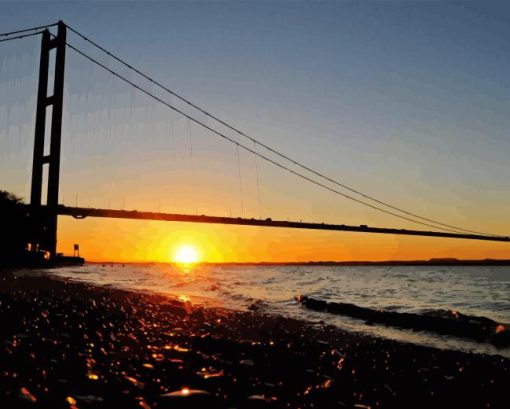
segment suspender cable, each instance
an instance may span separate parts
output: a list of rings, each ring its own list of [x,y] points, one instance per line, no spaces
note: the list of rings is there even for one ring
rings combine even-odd
[[[193,156],[193,148],[192,137],[191,124],[192,126],[191,120],[188,119],[188,137],[189,141],[190,157],[191,159]]]
[[[261,211],[260,196],[259,181],[258,164],[257,159],[257,155],[254,155],[254,159],[256,178],[256,186],[257,200],[259,215],[260,218],[261,216]],[[255,142],[253,144],[253,148],[256,152],[256,148],[257,146]]]
[[[239,185],[240,199],[241,213],[241,217],[244,217],[243,195],[242,182],[241,168],[240,155],[239,148],[239,144],[236,144],[237,157],[238,171]]]

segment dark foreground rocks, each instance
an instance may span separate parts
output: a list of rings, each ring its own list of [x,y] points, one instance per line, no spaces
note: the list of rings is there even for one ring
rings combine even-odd
[[[331,327],[312,327],[303,322],[251,313],[238,313],[216,309],[204,309],[159,296],[140,294],[45,278],[19,277],[0,272],[0,408],[176,408],[180,407],[227,408],[273,407],[436,408],[509,408],[510,360],[500,357],[445,351],[350,334]]]

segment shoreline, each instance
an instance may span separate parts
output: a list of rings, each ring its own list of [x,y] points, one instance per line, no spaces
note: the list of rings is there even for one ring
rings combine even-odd
[[[189,407],[195,404],[213,407],[308,407],[313,404],[317,407],[355,407],[483,407],[504,407],[508,401],[506,387],[510,382],[510,360],[503,357],[432,348],[347,332],[329,325],[315,325],[289,318],[213,308],[205,308],[160,295],[141,293],[40,276],[16,276],[0,271],[0,306],[2,349],[0,353],[0,374],[3,386],[0,395],[5,407],[68,407],[73,400],[78,408],[114,405],[146,408]]]
[[[348,267],[353,266],[392,266],[396,267],[401,266],[431,266],[435,267],[444,266],[457,266],[461,267],[466,266],[510,266],[510,259],[476,259],[472,260],[466,259],[447,259],[411,260],[356,261],[318,261],[286,262],[271,261],[261,262],[200,262],[199,264],[210,266],[269,266],[331,266],[344,266]],[[87,260],[86,264],[103,264],[108,265],[139,264],[143,265],[162,264],[179,264],[173,262],[151,261],[107,261]]]

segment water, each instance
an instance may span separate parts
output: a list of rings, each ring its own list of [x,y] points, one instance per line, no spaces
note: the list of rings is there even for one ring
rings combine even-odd
[[[329,301],[352,303],[364,307],[386,309],[401,312],[421,313],[432,310],[449,309],[470,315],[484,316],[502,323],[510,323],[510,267],[482,267],[392,266],[388,267],[362,266],[351,267],[341,266],[220,266],[201,265],[190,269],[182,269],[177,266],[162,264],[88,264],[81,267],[67,267],[50,270],[52,274],[66,278],[124,289],[155,292],[174,296],[184,301],[211,306],[243,310],[255,304],[260,311],[334,325],[344,329],[435,347],[502,355],[510,358],[510,348],[497,349],[491,345],[452,337],[366,324],[358,320],[304,309],[295,300],[296,295],[303,294]]]

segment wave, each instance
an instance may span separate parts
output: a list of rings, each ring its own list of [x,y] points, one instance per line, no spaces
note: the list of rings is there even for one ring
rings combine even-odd
[[[463,314],[453,310],[429,310],[421,314],[391,311],[367,308],[348,303],[330,302],[307,296],[297,296],[297,301],[307,308],[316,311],[347,316],[363,320],[370,324],[375,323],[418,331],[431,331],[439,334],[471,339],[480,342],[488,342],[499,348],[510,347],[510,325],[499,323],[486,317],[475,316]]]

